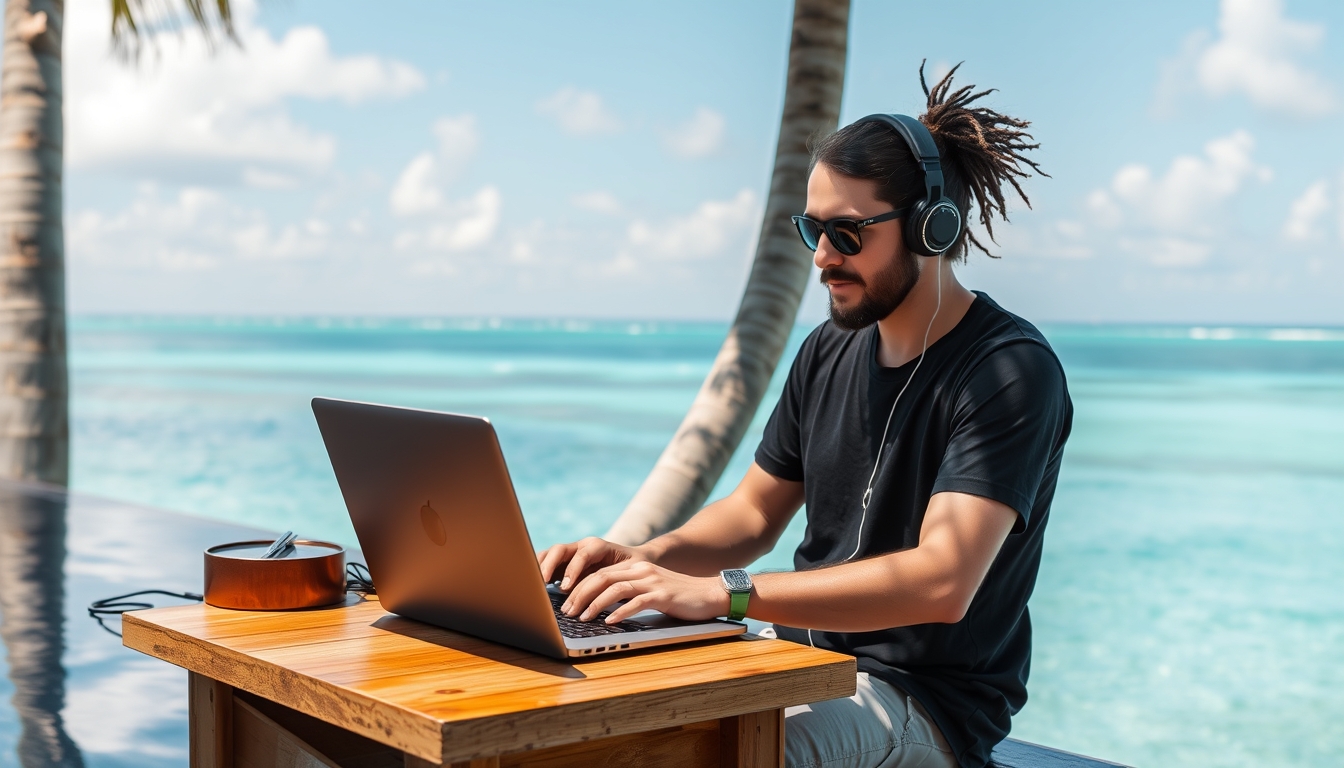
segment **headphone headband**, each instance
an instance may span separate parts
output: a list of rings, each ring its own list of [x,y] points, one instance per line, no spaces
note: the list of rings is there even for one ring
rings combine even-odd
[[[925,188],[925,199],[915,205],[913,213],[907,220],[906,233],[907,247],[922,255],[931,256],[939,255],[954,245],[961,232],[961,213],[946,195],[940,155],[932,135],[926,126],[916,118],[907,115],[878,113],[859,119],[854,125],[871,122],[882,123],[892,128],[905,142],[921,167]]]

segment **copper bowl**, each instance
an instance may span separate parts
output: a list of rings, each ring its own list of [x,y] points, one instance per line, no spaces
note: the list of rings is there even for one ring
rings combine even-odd
[[[345,549],[338,544],[309,540],[295,540],[293,550],[282,558],[261,559],[260,555],[273,543],[269,539],[231,543],[211,547],[204,552],[204,602],[217,607],[247,610],[286,610],[324,606],[342,602],[345,597]]]

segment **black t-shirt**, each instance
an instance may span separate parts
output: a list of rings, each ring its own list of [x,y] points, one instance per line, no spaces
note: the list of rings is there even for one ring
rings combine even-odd
[[[929,348],[894,413],[856,559],[916,547],[929,498],[938,492],[961,492],[1000,501],[1020,515],[960,623],[924,624],[863,633],[811,632],[815,646],[857,656],[859,669],[891,683],[918,699],[934,718],[964,768],[985,766],[992,747],[1008,734],[1011,717],[1025,704],[1032,634],[1027,607],[1039,567],[1043,535],[1072,418],[1072,407],[1061,365],[1039,330],[979,293],[962,321]],[[916,360],[894,369],[877,365],[877,326],[853,333],[826,322],[812,332],[800,349],[754,459],[769,474],[805,485],[807,528],[794,560],[798,571],[839,563],[855,551],[864,493],[893,400],[914,371]],[[777,626],[779,637],[807,644],[806,630]]]

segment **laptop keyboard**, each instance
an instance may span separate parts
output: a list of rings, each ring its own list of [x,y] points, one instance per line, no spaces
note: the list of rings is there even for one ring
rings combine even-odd
[[[606,611],[600,612],[594,620],[584,621],[568,616],[560,610],[566,596],[548,592],[562,636],[572,638],[584,638],[647,630],[648,626],[636,621],[628,620],[612,625],[605,624],[605,619],[610,613]]]

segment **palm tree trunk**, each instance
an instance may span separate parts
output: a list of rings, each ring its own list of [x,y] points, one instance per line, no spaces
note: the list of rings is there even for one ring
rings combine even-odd
[[[0,71],[0,476],[65,485],[68,478],[68,421],[65,298],[62,205],[62,0],[7,0],[4,19],[3,65]]]
[[[637,544],[680,525],[699,509],[717,482],[757,410],[791,332],[811,269],[811,254],[801,243],[789,217],[804,210],[809,156],[807,138],[836,129],[841,102],[847,50],[848,0],[795,0],[784,105],[770,190],[755,259],[734,323],[691,408],[652,471],[605,537],[620,543]]]

